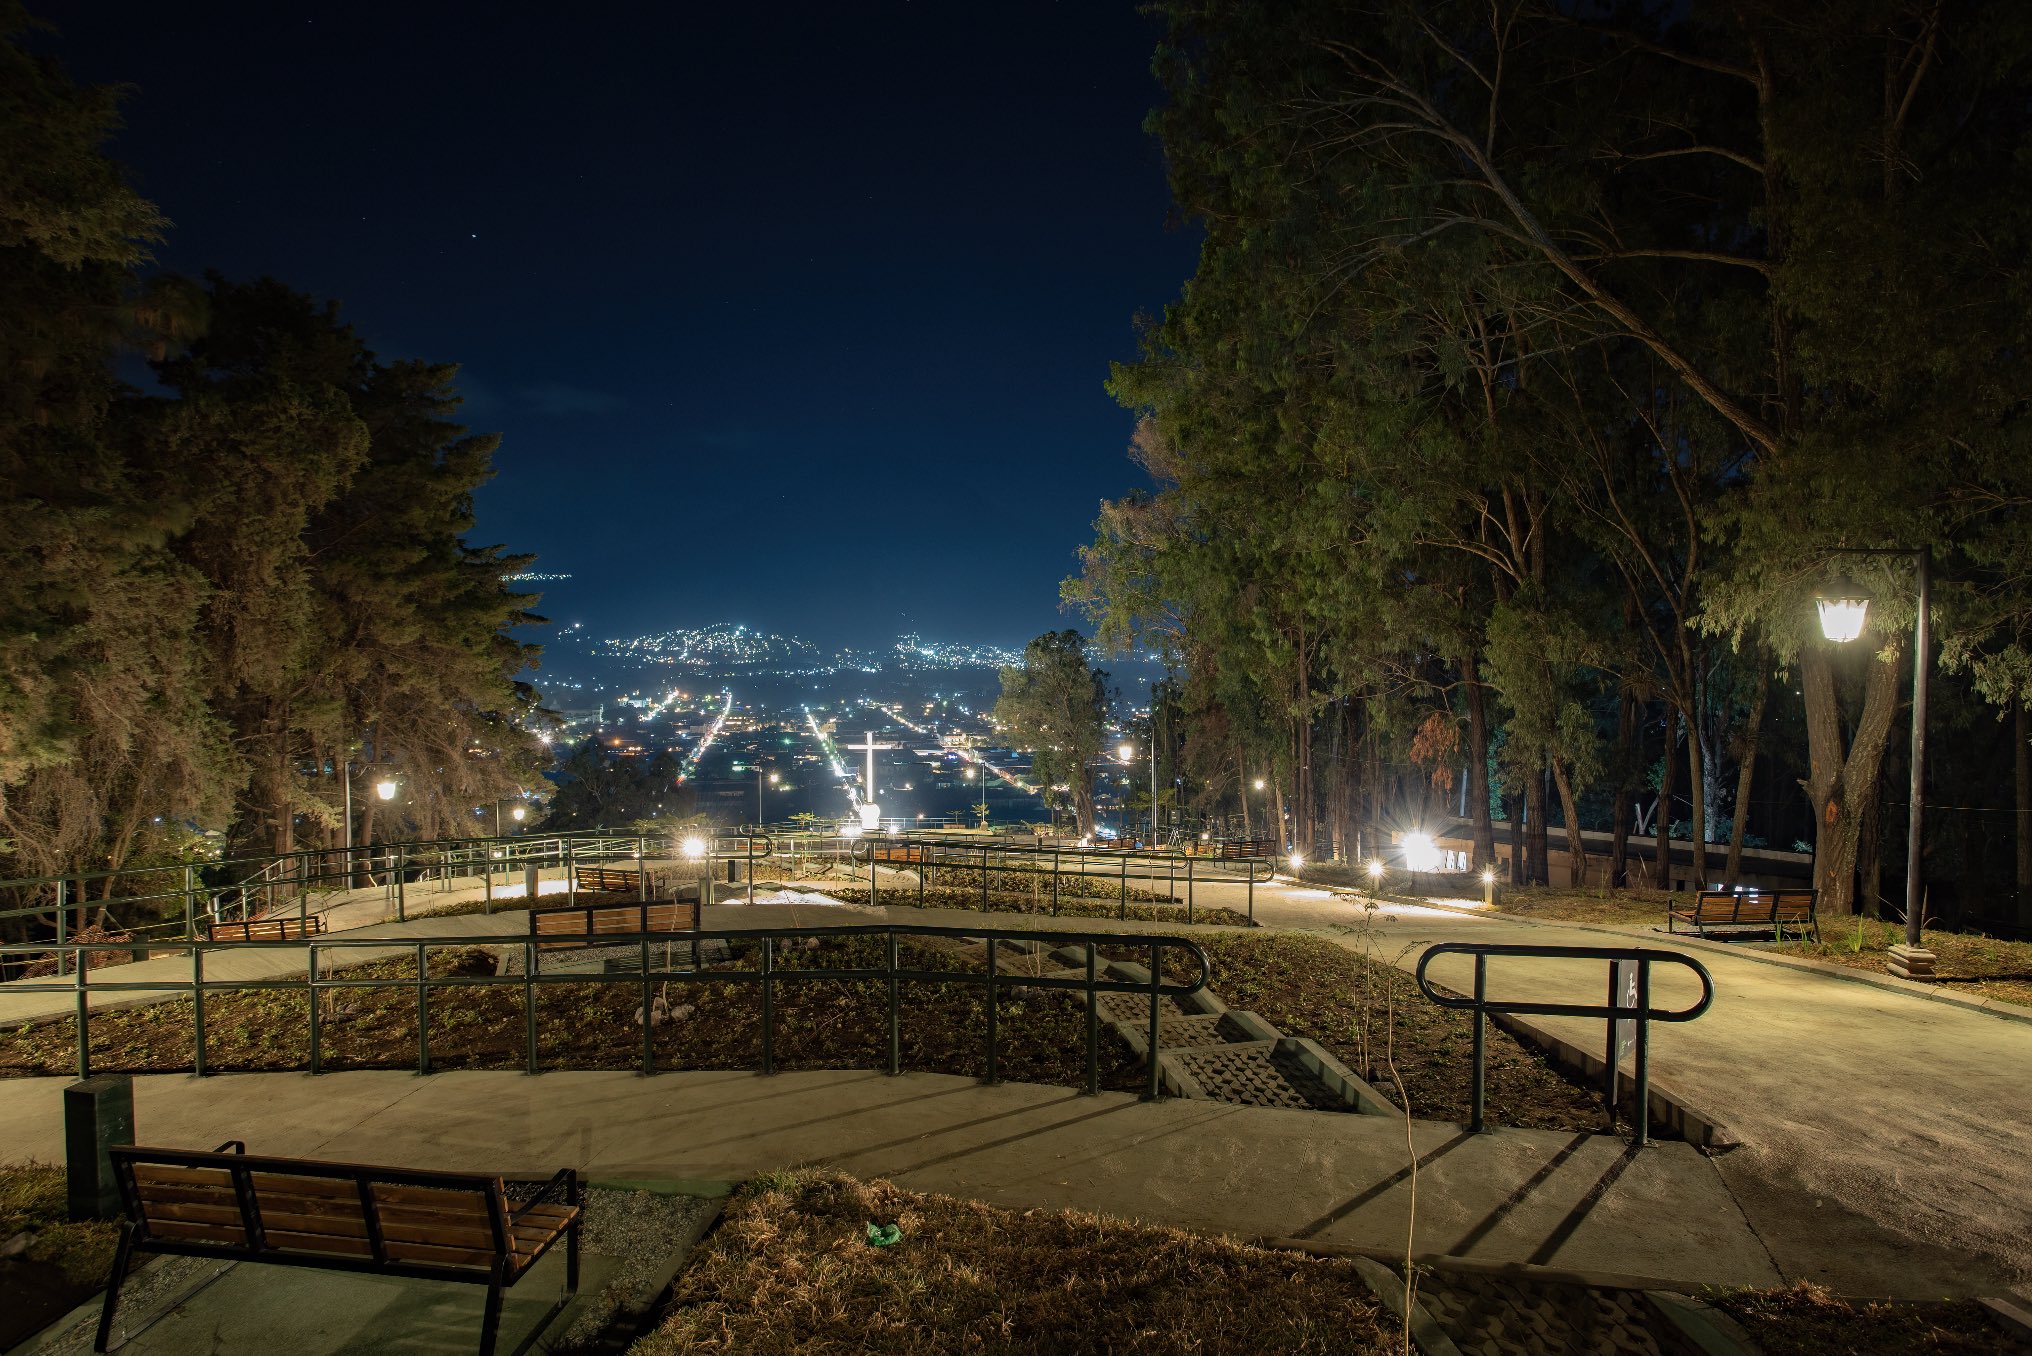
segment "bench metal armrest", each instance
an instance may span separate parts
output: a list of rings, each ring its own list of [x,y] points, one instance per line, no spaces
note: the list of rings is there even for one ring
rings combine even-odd
[[[243,1155],[247,1152],[244,1141],[235,1139],[227,1141],[216,1147],[212,1152],[217,1153],[233,1153]]]
[[[510,1212],[511,1223],[519,1220],[535,1206],[552,1203],[561,1203],[576,1207],[582,1205],[582,1192],[576,1168],[564,1168],[555,1173],[541,1189],[527,1201]]]

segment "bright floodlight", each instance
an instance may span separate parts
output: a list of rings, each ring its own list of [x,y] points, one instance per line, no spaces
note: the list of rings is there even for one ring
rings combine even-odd
[[[395,779],[389,778],[377,782],[375,787],[378,797],[384,801],[392,801],[398,791],[398,784]]]
[[[1302,854],[1294,851],[1289,857],[1290,869],[1294,874],[1302,870],[1304,865],[1304,858]]]
[[[1255,778],[1253,784],[1254,790],[1261,791],[1265,789],[1265,781],[1261,778]]]
[[[1440,864],[1440,853],[1431,835],[1421,832],[1404,835],[1402,850],[1406,868],[1413,873],[1428,873],[1438,871]]]
[[[1126,762],[1133,758],[1135,751],[1133,745],[1127,742],[1119,744],[1116,752],[1120,760]]]
[[[772,785],[778,784],[780,780],[780,774],[775,772],[771,772],[768,777],[768,781]]]
[[[696,836],[684,838],[681,848],[683,855],[688,859],[697,860],[706,856],[707,846],[703,839]]]
[[[1492,868],[1484,868],[1480,874],[1481,882],[1485,885],[1493,884],[1495,879],[1495,874]]]
[[[1366,870],[1371,879],[1380,879],[1384,870],[1383,863],[1377,859],[1371,859],[1367,864]]]
[[[1847,643],[1859,637],[1864,628],[1870,597],[1866,592],[1845,578],[1837,578],[1817,595],[1816,600],[1823,633],[1828,640],[1838,643]]]
[[[861,826],[857,819],[850,819],[842,823],[841,828],[842,837],[855,838],[861,835],[862,831]]]
[[[519,822],[523,821],[526,817],[527,812],[525,807],[518,805],[513,808],[511,812],[513,820]]]

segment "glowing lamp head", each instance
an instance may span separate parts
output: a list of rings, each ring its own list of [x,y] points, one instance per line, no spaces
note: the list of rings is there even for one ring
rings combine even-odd
[[[1864,629],[1870,598],[1869,594],[1847,578],[1837,578],[1815,595],[1823,635],[1832,642],[1847,643],[1859,637]]]
[[[513,820],[517,822],[521,822],[526,819],[527,812],[526,808],[518,805],[512,809],[511,814]]]
[[[398,789],[398,783],[392,778],[377,781],[375,788],[378,798],[383,801],[393,801]]]
[[[1306,863],[1302,853],[1294,852],[1289,857],[1290,870],[1294,873],[1301,871]]]
[[[777,785],[780,781],[780,774],[772,772],[768,775],[768,782],[772,785]]]
[[[1384,868],[1383,863],[1377,859],[1371,859],[1366,866],[1367,873],[1373,880],[1380,879],[1383,874]]]
[[[1428,873],[1438,870],[1441,863],[1440,853],[1431,835],[1422,831],[1404,835],[1402,849],[1406,868],[1415,873]]]
[[[1133,758],[1135,750],[1132,744],[1123,741],[1116,750],[1119,760],[1126,762]]]
[[[1260,792],[1265,789],[1265,780],[1261,778],[1255,778],[1253,784],[1253,789]]]
[[[706,855],[707,845],[701,837],[691,836],[684,839],[681,845],[681,850],[684,857],[694,861],[702,859]]]
[[[1492,885],[1495,880],[1495,874],[1493,869],[1486,868],[1481,871],[1480,876],[1481,883],[1485,885]]]

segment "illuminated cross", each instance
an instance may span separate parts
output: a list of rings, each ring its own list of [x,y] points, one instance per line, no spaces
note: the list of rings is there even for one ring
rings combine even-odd
[[[842,746],[850,750],[866,752],[865,800],[870,804],[874,804],[876,800],[875,789],[875,771],[874,756],[877,751],[894,749],[901,746],[890,743],[876,743],[872,730],[865,734],[865,743],[858,745],[849,744]]]

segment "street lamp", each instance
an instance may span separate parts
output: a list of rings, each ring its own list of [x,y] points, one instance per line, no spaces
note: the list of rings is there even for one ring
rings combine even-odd
[[[379,799],[385,802],[392,801],[396,796],[399,785],[396,779],[389,777],[378,781],[375,786],[376,793]]]
[[[1886,969],[1895,976],[1924,982],[1934,979],[1935,956],[1922,945],[1923,902],[1922,863],[1923,803],[1930,630],[1931,547],[1901,548],[1861,549],[1838,548],[1836,554],[1867,556],[1911,556],[1915,566],[1917,602],[1914,623],[1910,790],[1906,876],[1906,942],[1890,949]],[[1862,635],[1870,597],[1847,580],[1836,578],[1816,598],[1823,634],[1832,642],[1847,643]]]
[[[757,771],[757,811],[756,824],[759,829],[766,824],[763,800],[764,791],[763,786],[763,770],[758,766]],[[777,785],[780,780],[780,774],[774,771],[767,773],[767,781],[769,785]]]

